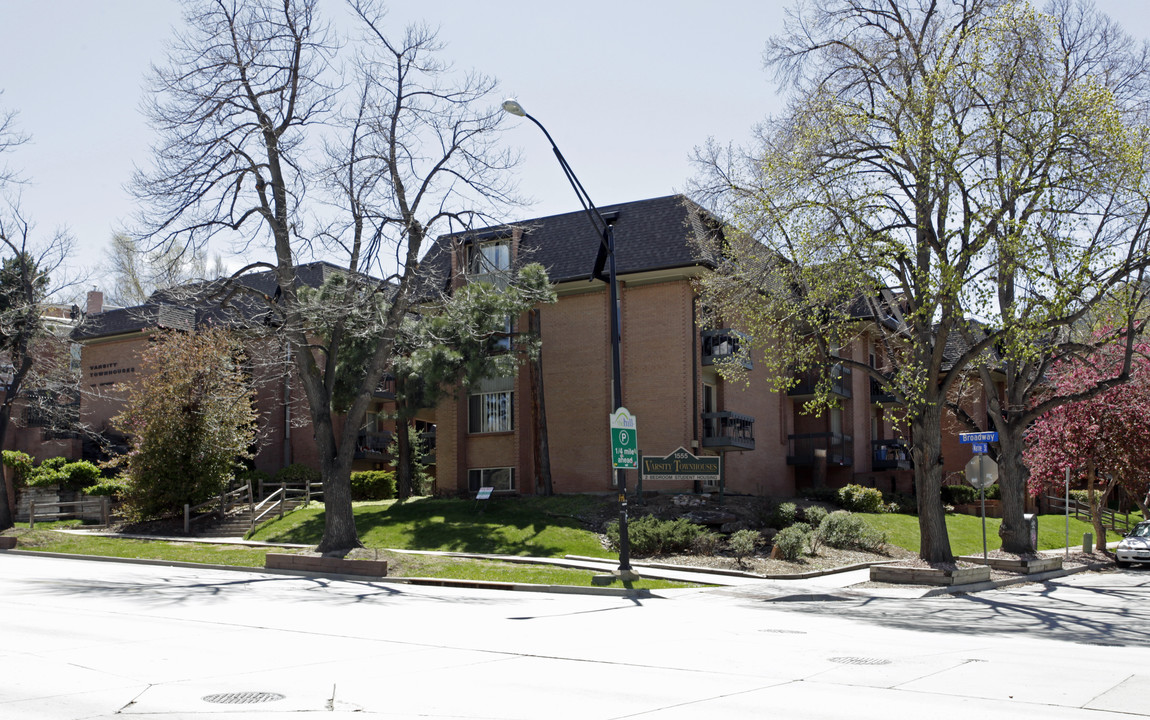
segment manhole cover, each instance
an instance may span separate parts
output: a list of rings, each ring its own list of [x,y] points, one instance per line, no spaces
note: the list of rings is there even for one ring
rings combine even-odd
[[[282,700],[285,696],[279,693],[246,691],[248,692],[238,692],[214,694],[202,697],[203,700],[210,703],[225,704],[252,704]]]
[[[832,662],[841,664],[860,665],[883,665],[890,664],[891,661],[879,658],[853,657],[835,657],[828,659]]]

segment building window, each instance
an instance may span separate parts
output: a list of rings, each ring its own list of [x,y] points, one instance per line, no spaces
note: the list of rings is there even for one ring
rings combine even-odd
[[[482,487],[492,487],[496,491],[515,491],[514,474],[514,468],[508,467],[498,468],[468,469],[468,486],[469,492],[476,492]]]
[[[485,433],[508,432],[513,430],[513,388],[514,378],[486,378],[472,387],[469,397],[469,433]]]
[[[467,274],[472,275],[482,276],[508,272],[511,267],[511,253],[510,240],[506,239],[472,243],[467,246]]]

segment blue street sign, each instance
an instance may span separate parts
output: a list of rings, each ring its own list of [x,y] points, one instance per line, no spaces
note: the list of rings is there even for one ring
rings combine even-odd
[[[977,442],[972,444],[972,449],[973,453],[978,454],[985,454],[989,452],[988,443]]]
[[[980,443],[999,442],[998,434],[995,430],[990,432],[964,433],[960,433],[959,437],[960,443]]]

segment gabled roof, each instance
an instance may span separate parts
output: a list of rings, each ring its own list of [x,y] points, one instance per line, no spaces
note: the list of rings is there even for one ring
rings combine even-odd
[[[154,292],[145,304],[87,315],[71,333],[71,339],[78,342],[146,331],[158,328],[189,330],[206,325],[232,325],[256,321],[269,311],[264,301],[248,292],[221,293],[225,281],[217,280],[190,284]],[[321,261],[296,266],[296,275],[300,286],[319,287],[333,274],[346,273],[346,269]],[[274,297],[279,287],[274,271],[266,270],[238,276],[233,282],[242,288],[270,298]]]
[[[713,216],[682,194],[601,207],[600,211],[609,221],[613,220],[617,274],[621,275],[674,268],[702,266],[713,267],[714,263],[702,255],[697,244],[709,232],[716,232],[720,224]],[[439,237],[422,262],[421,274],[445,283],[450,277],[450,253],[453,245],[463,242],[509,236],[513,228],[521,229],[523,233],[519,248],[519,262],[537,262],[543,265],[553,283],[590,279],[601,239],[583,210],[503,225],[493,226]]]

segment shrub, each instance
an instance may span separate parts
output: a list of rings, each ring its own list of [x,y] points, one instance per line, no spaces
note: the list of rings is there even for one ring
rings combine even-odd
[[[107,496],[111,497],[115,500],[119,500],[123,498],[129,487],[129,480],[122,476],[117,476],[112,478],[102,477],[93,485],[83,488],[82,492],[86,495],[91,496]]]
[[[781,529],[791,526],[795,523],[797,515],[797,508],[794,503],[786,502],[776,507],[773,514],[771,522],[771,526]]]
[[[886,542],[885,534],[871,527],[863,517],[843,511],[837,511],[826,516],[816,532],[817,542],[831,547],[845,549],[858,549],[870,551],[880,551]]]
[[[1,454],[3,459],[3,464],[13,470],[13,482],[18,487],[26,485],[34,469],[34,459],[28,454],[18,451],[4,450]]]
[[[943,504],[958,505],[974,503],[978,500],[978,490],[969,485],[944,485],[941,489]]]
[[[734,532],[727,541],[728,548],[735,556],[737,560],[741,563],[745,557],[754,554],[756,547],[760,544],[762,537],[758,531],[748,529],[745,529]]]
[[[719,551],[723,544],[723,536],[719,533],[710,530],[702,529],[692,542],[691,548],[694,553],[706,555],[714,555]]]
[[[300,463],[293,463],[275,472],[274,483],[278,484],[283,483],[290,485],[300,485],[319,482],[323,479],[320,471],[307,465]]]
[[[661,520],[653,516],[645,516],[632,520],[628,525],[628,533],[631,551],[636,556],[665,554],[690,550],[694,541],[704,530],[683,517],[673,520]],[[608,539],[613,549],[619,550],[619,530],[617,521],[609,524],[607,528]]]
[[[824,508],[820,506],[811,506],[804,509],[804,520],[813,528],[818,528],[824,518],[828,516],[828,511]]]
[[[61,477],[61,484],[66,487],[75,490],[83,489],[98,483],[103,475],[101,469],[93,463],[86,461],[78,461],[65,463],[58,471]]]
[[[241,483],[250,483],[253,493],[258,493],[260,489],[261,480],[266,488],[272,485],[272,476],[268,473],[263,471],[251,469],[247,469],[237,473],[235,479]],[[269,491],[274,490],[274,486]]]
[[[864,487],[856,484],[850,484],[838,490],[838,504],[848,511],[854,512],[881,513],[885,509],[881,491],[875,488]]]
[[[395,475],[393,471],[362,471],[351,473],[351,497],[353,501],[380,500],[386,500],[395,498],[396,488]]]
[[[781,529],[774,539],[774,545],[778,550],[784,560],[794,562],[801,558],[808,541],[809,529],[805,524],[800,523]]]

